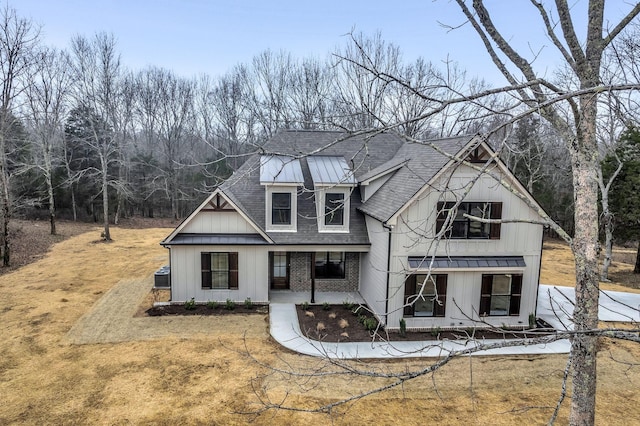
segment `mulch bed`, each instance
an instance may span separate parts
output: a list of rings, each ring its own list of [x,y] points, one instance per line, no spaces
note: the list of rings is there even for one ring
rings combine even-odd
[[[358,305],[348,307],[344,305],[317,305],[309,306],[305,309],[300,305],[296,305],[298,316],[301,333],[311,339],[326,342],[337,342],[380,341],[416,341],[449,340],[488,339],[520,338],[527,337],[524,333],[502,333],[486,330],[472,330],[444,331],[438,330],[418,332],[408,331],[404,337],[396,332],[386,333],[383,328],[378,328],[375,339],[371,331],[367,330],[361,322],[360,316],[373,317],[366,306],[360,307],[356,313],[352,312]],[[342,323],[343,327],[339,326],[341,320],[346,320],[348,324]],[[535,336],[539,337],[542,332],[536,331]],[[529,333],[528,338],[535,335]]]
[[[226,309],[224,302],[214,307],[201,304],[197,304],[189,308],[188,308],[183,304],[175,304],[163,306],[157,306],[149,308],[145,311],[146,315],[151,316],[185,315],[219,315],[242,314],[268,314],[268,306],[264,305],[254,305],[250,308],[248,308],[243,304],[236,304],[233,309]]]

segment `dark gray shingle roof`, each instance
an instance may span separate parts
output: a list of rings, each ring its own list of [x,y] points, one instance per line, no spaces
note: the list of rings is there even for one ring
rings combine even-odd
[[[393,176],[370,198],[361,206],[361,211],[381,221],[386,222],[403,206],[439,171],[447,164],[449,158],[428,145],[424,144],[407,142],[400,149],[393,160],[406,160],[406,164],[395,172]],[[472,138],[471,135],[433,141],[440,149],[452,155],[457,154]]]
[[[370,137],[360,136],[348,138],[344,132],[322,131],[281,131],[268,141],[263,148],[265,154],[289,155],[299,157],[303,172],[305,185],[298,197],[297,232],[266,232],[276,244],[339,244],[353,245],[370,244],[363,215],[358,210],[361,206],[361,198],[359,189],[355,188],[350,199],[350,220],[348,233],[318,233],[313,183],[306,159],[309,154],[337,156],[342,156],[353,170],[356,177],[368,172],[393,158],[404,142],[397,135],[385,133]],[[265,188],[259,183],[260,167],[258,153],[247,160],[220,188],[225,194],[255,222],[261,229],[265,230]]]
[[[288,155],[299,158],[304,177],[304,186],[298,195],[297,232],[266,232],[276,244],[369,244],[367,231],[363,213],[385,222],[403,206],[450,160],[426,144],[404,142],[397,134],[383,133],[372,136],[361,136],[349,137],[347,133],[330,131],[280,131],[264,145],[262,154]],[[319,233],[318,229],[312,179],[306,159],[308,155],[342,156],[353,170],[357,179],[367,178],[404,163],[393,175],[372,197],[362,204],[359,188],[355,187],[350,200],[350,214],[349,233]],[[254,154],[219,188],[261,228],[265,231],[265,188],[260,183],[260,154]],[[455,155],[472,139],[471,135],[434,141],[444,151]]]

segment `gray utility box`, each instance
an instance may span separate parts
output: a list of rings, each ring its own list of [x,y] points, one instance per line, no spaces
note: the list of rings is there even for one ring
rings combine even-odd
[[[171,285],[170,278],[170,266],[164,266],[155,272],[154,281],[154,288],[165,289],[169,289]]]

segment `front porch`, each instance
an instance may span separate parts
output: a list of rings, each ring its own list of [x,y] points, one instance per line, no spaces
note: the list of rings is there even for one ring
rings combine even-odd
[[[334,304],[340,304],[346,301],[353,303],[364,304],[364,300],[360,294],[356,291],[340,292],[324,292],[315,292],[315,300],[314,304],[321,304],[325,303]],[[311,295],[310,291],[275,290],[270,290],[269,293],[269,299],[270,303],[301,304],[305,302],[310,303]]]

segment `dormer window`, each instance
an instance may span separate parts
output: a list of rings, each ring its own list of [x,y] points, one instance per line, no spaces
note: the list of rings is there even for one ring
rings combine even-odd
[[[327,226],[344,226],[344,212],[345,194],[341,193],[337,193],[327,192],[325,195],[325,207],[324,224]]]
[[[318,228],[318,232],[349,232],[349,216],[351,192],[356,185],[356,181],[352,171],[343,157],[339,156],[312,156],[307,158],[309,169],[314,185]]]
[[[273,192],[272,195],[272,225],[291,225],[291,193],[285,192]]]
[[[287,156],[271,155],[262,155],[260,162],[260,182],[265,188],[265,218],[266,230],[270,232],[295,232],[297,228],[297,199],[298,187],[304,186],[304,179],[299,159]]]

